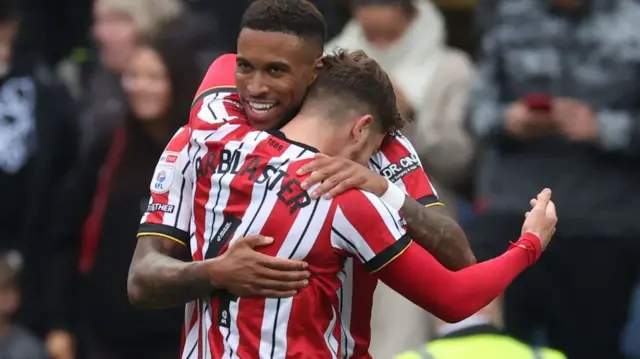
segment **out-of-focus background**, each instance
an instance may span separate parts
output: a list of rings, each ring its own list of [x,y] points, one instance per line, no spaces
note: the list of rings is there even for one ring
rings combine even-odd
[[[371,352],[375,358],[491,358],[498,359],[543,358],[599,359],[640,358],[640,300],[634,300],[640,262],[640,2],[633,0],[313,0],[326,19],[330,36],[327,49],[337,46],[364,50],[387,70],[397,90],[399,106],[413,122],[406,132],[451,213],[463,224],[479,261],[498,256],[518,235],[528,200],[543,187],[552,187],[561,220],[554,241],[538,264],[521,275],[502,297],[466,321],[451,326],[438,321],[381,285],[376,295]],[[221,53],[234,52],[241,16],[249,1],[189,0],[0,0],[0,250],[0,359],[58,358],[178,358],[183,311],[135,311],[126,298],[127,269],[133,252],[138,221],[148,202],[148,183],[161,150],[175,130],[185,123],[193,94],[210,62]]]

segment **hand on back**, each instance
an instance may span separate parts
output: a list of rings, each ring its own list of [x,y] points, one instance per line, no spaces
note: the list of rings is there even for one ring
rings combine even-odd
[[[227,251],[218,257],[213,259],[204,261],[204,265],[207,265],[214,287],[224,289],[239,297],[272,297],[281,298],[293,296],[301,289],[307,286],[310,273],[306,270],[307,264],[304,262],[269,256],[256,251],[256,247],[269,245],[273,242],[272,238],[261,236],[248,236],[240,239],[231,245]]]
[[[330,157],[323,154],[317,154],[314,160],[304,165],[297,171],[297,175],[311,174],[302,184],[302,189],[307,189],[318,183],[322,183],[310,194],[314,198],[318,198],[325,195],[325,198],[332,198],[350,189],[357,188],[374,194],[381,197],[387,189],[388,185],[386,179],[380,175],[357,163],[346,158],[340,157]]]

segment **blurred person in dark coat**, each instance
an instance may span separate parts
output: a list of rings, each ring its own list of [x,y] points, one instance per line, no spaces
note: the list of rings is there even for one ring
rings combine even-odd
[[[507,239],[518,230],[519,213],[528,205],[522,196],[531,196],[540,185],[552,188],[563,222],[556,232],[558,246],[549,249],[537,266],[523,273],[505,293],[506,331],[522,340],[531,341],[540,328],[545,330],[550,346],[559,348],[570,358],[621,358],[620,335],[628,315],[629,303],[640,265],[640,222],[637,217],[640,206],[640,84],[637,80],[640,72],[640,3],[632,0],[559,0],[542,2],[533,0],[492,0],[492,11],[481,12],[492,19],[479,22],[486,24],[477,80],[473,89],[469,128],[482,142],[486,149],[477,181],[478,191],[484,210],[467,229],[470,241],[492,243],[497,254],[508,246]]]
[[[20,15],[16,3],[11,0],[0,0],[0,197],[2,201],[0,208],[0,250],[14,249],[20,252],[24,259],[23,288],[23,303],[17,317],[19,322],[37,331],[42,328],[37,327],[40,310],[39,299],[43,276],[43,265],[47,260],[43,228],[54,210],[50,198],[75,160],[77,135],[75,106],[68,92],[48,66],[29,46],[19,31]]]
[[[178,358],[180,345],[180,332],[183,316],[182,309],[162,311],[143,311],[134,309],[128,302],[126,286],[128,268],[136,243],[135,239],[140,217],[145,212],[148,201],[148,185],[158,159],[166,144],[178,128],[187,122],[191,101],[203,75],[196,62],[196,52],[191,46],[190,34],[178,23],[174,23],[156,38],[135,47],[123,75],[123,84],[128,104],[127,117],[107,142],[94,144],[88,161],[82,163],[69,179],[67,190],[61,194],[58,203],[66,203],[65,208],[55,222],[51,232],[57,244],[53,254],[55,265],[51,270],[51,288],[45,300],[49,307],[49,323],[52,331],[48,339],[48,349],[56,359],[69,359],[75,356],[72,334],[74,305],[79,311],[78,315],[84,337],[88,358]],[[81,286],[73,280],[79,269]]]

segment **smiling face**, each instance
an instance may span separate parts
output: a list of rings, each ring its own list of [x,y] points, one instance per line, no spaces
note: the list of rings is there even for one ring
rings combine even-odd
[[[166,116],[171,103],[171,84],[167,69],[159,55],[152,49],[148,47],[140,47],[135,51],[129,64],[123,76],[123,85],[128,95],[130,104],[135,117],[140,120],[146,122],[153,122]]]
[[[267,129],[276,126],[288,113],[301,105],[309,86],[315,77],[316,65],[319,56],[316,44],[296,36],[278,32],[269,32],[253,30],[246,28],[241,31],[238,40],[238,51],[237,56],[236,79],[238,93],[251,125],[260,129]]]

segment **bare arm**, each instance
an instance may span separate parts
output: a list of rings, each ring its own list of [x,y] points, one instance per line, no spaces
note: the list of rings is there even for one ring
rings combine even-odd
[[[223,254],[214,258],[201,261],[186,262],[180,259],[188,255],[185,247],[174,241],[158,236],[140,236],[132,261],[128,278],[128,295],[132,304],[144,308],[165,308],[179,306],[196,299],[212,295],[215,289],[225,290],[236,296],[247,297],[270,297],[281,298],[293,296],[298,290],[307,286],[310,273],[306,270],[307,266],[304,262],[273,257],[257,252],[255,247],[270,245],[274,239],[262,236],[252,236],[239,239]]]
[[[475,257],[469,245],[467,238],[465,234],[456,221],[449,216],[441,205],[424,206],[407,195],[400,211],[407,223],[409,236],[422,247],[432,254],[441,263],[447,268],[451,270],[458,270],[467,267],[476,263]]]
[[[136,306],[146,308],[168,308],[182,305],[198,298],[208,296],[214,289],[212,283],[203,272],[201,262],[186,262],[178,258],[184,258],[188,253],[184,246],[174,241],[157,236],[143,236],[139,238],[129,271],[127,287],[130,302]]]

